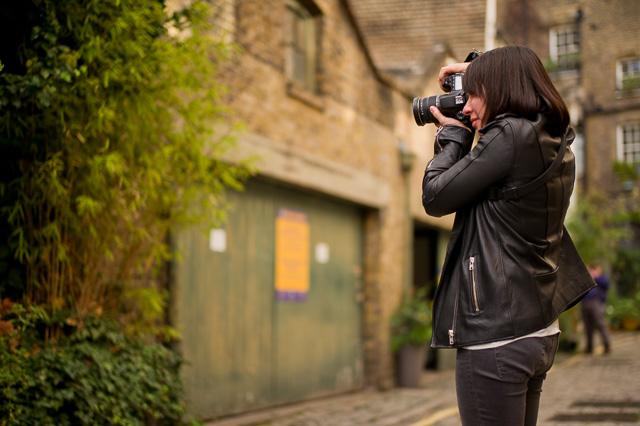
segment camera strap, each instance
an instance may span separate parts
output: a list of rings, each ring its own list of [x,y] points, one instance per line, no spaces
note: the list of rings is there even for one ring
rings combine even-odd
[[[465,58],[464,62],[470,62],[477,58],[479,56],[483,54],[474,48],[473,51],[469,53],[467,57]]]
[[[518,187],[505,189],[497,187],[490,187],[488,191],[490,201],[491,200],[512,200],[520,198],[528,194],[542,185],[551,178],[551,175],[558,169],[564,158],[567,146],[566,131],[562,136],[562,142],[557,154],[553,162],[542,174],[532,181],[524,185]]]

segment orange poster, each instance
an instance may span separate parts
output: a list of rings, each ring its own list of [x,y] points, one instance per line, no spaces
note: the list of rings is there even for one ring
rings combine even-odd
[[[309,288],[309,252],[310,240],[308,217],[305,213],[280,207],[276,220],[275,235],[275,286],[276,294],[279,300],[289,300],[302,301],[306,299]]]

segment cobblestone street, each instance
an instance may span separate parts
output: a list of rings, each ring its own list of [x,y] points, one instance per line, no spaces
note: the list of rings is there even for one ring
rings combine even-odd
[[[613,426],[640,425],[640,333],[618,333],[613,334],[612,354],[604,355],[600,347],[593,355],[578,354],[574,355],[559,354],[544,386],[538,424],[542,426]],[[207,423],[206,426],[248,426],[252,425],[289,426],[341,426],[356,425],[459,426],[460,422],[457,410],[453,370],[436,372],[425,372],[421,387],[416,389],[398,388],[384,392],[369,390],[256,412]]]

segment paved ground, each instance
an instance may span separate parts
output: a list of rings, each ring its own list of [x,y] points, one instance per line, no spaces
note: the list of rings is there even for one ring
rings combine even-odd
[[[622,426],[627,425],[640,426],[640,333],[618,333],[613,334],[612,354],[603,355],[601,348],[589,356],[581,354],[571,356],[559,354],[544,384],[538,425],[543,426]],[[360,425],[417,426],[460,426],[456,402],[453,371],[425,372],[420,389],[399,388],[384,392],[370,390],[256,412],[207,423],[206,426],[342,426]]]

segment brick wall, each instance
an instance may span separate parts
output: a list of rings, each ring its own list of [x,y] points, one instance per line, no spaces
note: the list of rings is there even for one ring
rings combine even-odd
[[[584,17],[582,24],[583,56],[582,83],[585,92],[584,96],[586,117],[585,122],[587,189],[602,189],[616,195],[621,189],[618,178],[613,172],[613,162],[617,160],[616,139],[616,129],[619,124],[631,121],[640,122],[640,93],[622,94],[616,90],[616,61],[628,57],[640,57],[640,36],[637,30],[640,17],[640,2],[619,0],[601,1],[592,0],[583,2]]]
[[[637,28],[640,17],[640,2],[620,0],[499,0],[498,21],[499,39],[506,44],[525,44],[533,49],[545,63],[549,57],[549,32],[552,27],[577,23],[581,33],[581,67],[579,72],[569,72],[552,74],[554,82],[570,108],[573,124],[584,139],[584,179],[581,186],[585,190],[601,189],[615,196],[620,190],[620,184],[613,171],[613,163],[617,160],[616,137],[616,127],[622,123],[640,120],[640,93],[622,95],[616,91],[616,63],[620,58],[640,56],[640,38]]]
[[[234,12],[226,22],[234,27],[230,37],[242,48],[241,54],[221,70],[223,79],[230,87],[226,100],[236,119],[245,123],[245,129],[240,139],[250,136],[258,139],[270,149],[293,157],[302,155],[309,162],[321,162],[346,172],[354,171],[389,188],[385,201],[371,200],[373,207],[366,207],[365,223],[364,356],[367,383],[384,389],[394,385],[393,360],[390,352],[388,319],[400,300],[403,289],[403,269],[405,252],[403,230],[407,220],[403,195],[404,180],[399,163],[398,142],[401,138],[411,145],[424,143],[422,137],[416,144],[410,99],[380,79],[373,67],[344,3],[338,0],[317,0],[316,4],[322,10],[317,94],[293,92],[289,89],[285,71],[285,1],[244,0],[235,4]],[[290,184],[297,184],[297,177],[285,171],[277,177]],[[268,173],[270,165],[266,163],[260,172]],[[341,181],[346,185],[359,183]]]

